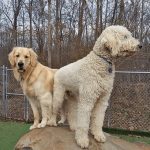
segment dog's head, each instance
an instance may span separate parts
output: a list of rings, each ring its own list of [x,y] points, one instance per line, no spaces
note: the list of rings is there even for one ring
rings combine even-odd
[[[99,47],[99,51],[104,50],[108,52],[112,57],[129,56],[131,55],[139,49],[143,48],[142,47],[142,45],[140,45],[139,41],[132,36],[131,32],[126,29],[125,27],[116,25],[117,26],[110,26],[105,29],[100,36],[96,42],[93,50],[98,50]]]
[[[18,72],[22,72],[26,71],[26,69],[30,66],[34,67],[36,65],[37,61],[37,56],[35,52],[30,48],[20,47],[14,47],[13,49],[8,56],[11,66],[14,68],[16,67],[18,71]]]

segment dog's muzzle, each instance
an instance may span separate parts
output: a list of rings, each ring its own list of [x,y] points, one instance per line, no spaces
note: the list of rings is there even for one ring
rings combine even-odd
[[[19,70],[24,70],[24,63],[22,62],[18,62],[18,66]]]

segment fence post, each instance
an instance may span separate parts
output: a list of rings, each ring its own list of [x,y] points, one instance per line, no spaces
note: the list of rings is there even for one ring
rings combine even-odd
[[[7,96],[8,90],[7,91],[8,85],[8,70],[6,66],[5,69],[5,116],[7,119],[8,115],[8,100]]]
[[[5,102],[6,98],[6,93],[5,88],[6,90],[5,85],[5,74],[6,76],[5,71],[5,67],[3,64],[2,69],[2,99],[3,111],[2,109],[3,115],[2,113],[3,117],[6,117],[6,102],[5,104],[6,100]]]

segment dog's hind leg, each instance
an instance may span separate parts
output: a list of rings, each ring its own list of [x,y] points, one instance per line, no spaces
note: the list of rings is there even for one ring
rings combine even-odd
[[[62,109],[62,105],[64,100],[65,90],[65,89],[60,83],[56,82],[55,82],[54,86],[53,101],[53,105],[52,110],[53,110],[51,119],[50,120],[48,123],[48,125],[52,126],[56,126],[57,125],[56,122],[57,115],[60,109]]]
[[[60,111],[60,118],[61,118],[59,122],[58,120],[58,124],[64,124],[67,118],[66,117],[66,112],[64,111],[66,111],[63,107]]]
[[[60,110],[60,118],[61,118],[59,122],[58,120],[58,124],[64,124],[67,119],[68,109],[68,98],[67,94],[65,94],[64,99],[64,101]]]
[[[76,96],[72,95],[74,96],[69,96],[68,99],[67,103],[68,109],[67,119],[71,130],[74,131],[76,130],[77,122],[77,108],[78,98],[77,97],[79,96]]]
[[[94,136],[95,139],[99,142],[105,142],[106,140],[105,136],[102,130],[104,120],[105,114],[105,112],[108,106],[109,95],[110,94],[106,95],[97,100],[97,101],[93,110],[91,118],[91,124],[90,129],[91,127],[91,132]]]

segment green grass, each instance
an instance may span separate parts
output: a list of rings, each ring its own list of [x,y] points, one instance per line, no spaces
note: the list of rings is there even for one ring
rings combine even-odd
[[[134,130],[136,131],[131,131],[123,129],[106,128],[105,128],[103,128],[104,131],[113,135],[120,137],[120,138],[130,142],[137,142],[146,144],[150,144],[150,132],[142,131],[138,131]]]
[[[10,122],[12,121],[6,122],[0,121],[0,150],[13,150],[16,143],[19,138],[28,131],[29,131],[29,128],[30,124],[28,124],[17,122]]]
[[[121,137],[120,138],[130,142],[137,142],[146,144],[150,144],[150,137],[139,136],[131,135],[119,135],[121,134],[115,136]]]

